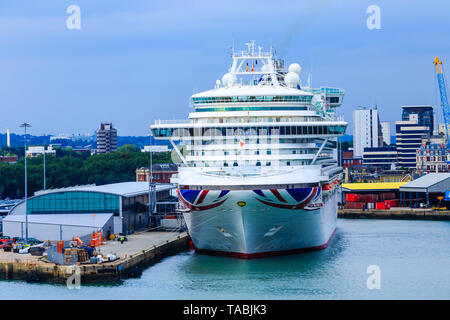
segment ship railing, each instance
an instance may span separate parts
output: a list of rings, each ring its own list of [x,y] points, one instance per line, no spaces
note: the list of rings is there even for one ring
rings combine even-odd
[[[303,88],[303,90],[310,92],[314,94],[319,94],[323,93],[327,95],[328,94],[334,94],[343,95],[345,94],[345,90],[344,89],[328,87],[321,87],[319,88]]]
[[[156,121],[155,119],[155,124],[190,124],[191,122],[191,120],[187,119],[183,119],[165,120],[157,119]]]
[[[249,57],[253,58],[264,57],[271,57],[274,55],[270,52],[264,52],[253,54],[246,51],[241,51],[239,52],[234,52],[232,55],[232,56],[237,58],[242,57]]]

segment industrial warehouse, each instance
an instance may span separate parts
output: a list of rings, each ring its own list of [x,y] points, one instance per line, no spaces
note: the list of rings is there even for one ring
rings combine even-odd
[[[37,192],[33,197],[28,198],[26,214],[24,201],[17,204],[3,220],[3,234],[10,237],[25,237],[27,221],[28,219],[28,236],[34,238],[45,240],[69,240],[76,236],[86,235],[98,230],[102,230],[104,235],[115,234],[130,234],[138,230],[147,229],[156,224],[156,216],[152,219],[153,215],[150,211],[161,214],[174,211],[177,202],[175,197],[171,195],[173,184],[155,184],[155,197],[150,203],[155,203],[154,210],[149,209],[149,184],[145,182],[125,182],[98,186],[92,185],[49,190]]]
[[[394,182],[372,183],[344,183],[342,186],[342,203],[346,209],[371,209],[388,210],[393,207],[428,208],[440,208],[442,209],[450,207],[450,198],[447,196],[450,195],[450,173],[430,173],[410,182]]]

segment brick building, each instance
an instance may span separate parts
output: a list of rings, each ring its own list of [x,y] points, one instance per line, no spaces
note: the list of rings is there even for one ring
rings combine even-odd
[[[152,173],[153,179],[152,177],[153,182],[158,183],[170,183],[170,179],[172,175],[178,173],[178,168],[176,164],[170,163],[166,163],[164,164],[154,164],[152,167]],[[148,167],[143,167],[136,170],[136,181],[141,182],[145,181],[149,181],[150,171]]]

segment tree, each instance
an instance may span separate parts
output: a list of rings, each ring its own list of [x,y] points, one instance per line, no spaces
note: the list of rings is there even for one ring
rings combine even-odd
[[[91,156],[88,154],[60,148],[56,148],[56,155],[46,155],[46,185],[48,189],[67,187],[78,185],[91,184],[98,184],[96,185],[130,181],[135,181],[135,169],[149,166],[149,154],[132,145],[126,145],[121,147],[118,151],[108,154],[98,154]],[[24,195],[24,159],[22,156],[16,164],[0,163],[0,198],[22,198]],[[28,196],[33,195],[37,191],[43,189],[43,156],[27,159],[28,177]],[[170,152],[153,154],[153,163],[171,163]]]

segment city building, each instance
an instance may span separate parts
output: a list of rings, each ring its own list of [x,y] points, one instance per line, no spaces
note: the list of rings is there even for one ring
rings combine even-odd
[[[105,235],[112,233],[116,234],[121,233],[129,234],[141,229],[148,228],[155,224],[150,220],[157,218],[149,213],[149,184],[142,182],[125,182],[98,186],[92,185],[49,190],[37,192],[34,196],[29,198],[27,208],[28,216],[29,236],[42,240],[68,240],[75,236],[84,236],[96,230],[101,229]],[[3,234],[12,237],[25,237],[25,202],[22,201],[11,210],[8,216],[3,219]],[[173,212],[177,202],[171,194],[171,190],[175,187],[171,184],[156,184],[156,211],[158,216],[167,212]]]
[[[445,125],[446,124],[439,124],[438,129],[438,135],[442,135],[446,141],[447,138],[447,131]]]
[[[379,166],[372,166],[364,164],[363,166],[355,166],[350,169],[352,170],[346,169],[348,172],[346,177],[346,182],[353,183],[361,183],[394,182],[404,182],[413,180],[415,178],[419,177],[419,174],[415,173],[414,176],[410,171],[412,170],[402,170],[398,169],[393,166],[389,169],[384,168]]]
[[[0,156],[0,162],[8,163],[13,164],[18,162],[18,156],[16,155],[12,155],[8,156]]]
[[[376,166],[380,167],[384,169],[391,169],[392,165],[397,166],[397,150],[395,146],[384,146],[382,147],[365,147],[363,155],[363,162],[365,165]]]
[[[73,146],[72,151],[84,154],[88,154],[91,155],[95,153],[95,150],[91,149],[87,147],[74,147]]]
[[[423,139],[428,140],[431,136],[429,127],[422,125],[418,123],[418,114],[409,114],[409,120],[396,121],[396,142],[398,158],[398,167],[410,168],[415,169],[416,167],[416,154],[417,150],[421,147]]]
[[[446,162],[448,162],[448,156],[446,145],[442,143],[426,143],[421,146],[416,153],[416,169],[421,172],[425,173],[438,172],[450,172],[450,164]]]
[[[27,157],[37,157],[44,154],[51,154],[55,155],[56,154],[56,150],[54,150],[52,146],[48,146],[46,149],[45,146],[29,146],[27,149],[26,153]]]
[[[385,122],[381,122],[381,129],[382,133],[383,143],[388,146],[391,144],[391,122],[387,121],[383,121]]]
[[[409,182],[414,180],[414,178],[412,174],[406,171],[402,170],[383,170],[382,172],[378,174],[378,178],[376,182]]]
[[[170,163],[164,164],[154,164],[152,167],[152,181],[156,183],[170,183],[170,179],[174,174],[178,173],[178,168],[176,164]],[[136,181],[141,182],[149,182],[150,171],[148,167],[143,167],[136,170]]]
[[[358,165],[362,165],[362,157],[354,157],[354,155],[353,151],[344,151],[340,154],[342,154],[342,160],[341,166],[344,168],[349,168]]]
[[[353,141],[354,143],[353,148],[355,157],[362,157],[363,155],[364,147],[375,147],[382,146],[382,142],[381,127],[379,119],[378,112],[377,108],[367,108],[359,107],[353,111]]]
[[[417,123],[419,126],[428,127],[429,135],[433,135],[435,126],[434,123],[434,107],[430,105],[410,105],[408,106],[402,106],[402,121],[410,121],[410,115],[417,115]]]
[[[168,152],[172,150],[170,149],[169,149],[167,145],[152,145],[150,146],[144,146],[144,149],[141,149],[142,152],[151,152],[155,153],[164,152]]]
[[[97,153],[109,153],[117,151],[117,129],[113,128],[113,127],[112,123],[101,123],[100,127],[97,131]]]

